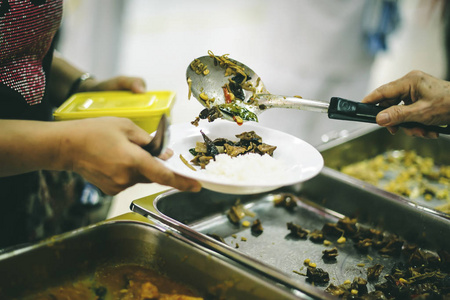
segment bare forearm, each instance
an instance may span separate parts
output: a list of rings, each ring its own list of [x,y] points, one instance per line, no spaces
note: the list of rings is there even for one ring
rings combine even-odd
[[[60,147],[60,134],[56,123],[33,121],[11,120],[0,120],[0,176],[9,176],[41,169],[58,170],[63,169],[63,164],[60,160],[62,156],[59,155]]]
[[[18,120],[0,120],[0,176],[8,176],[42,169],[53,170],[71,170],[76,172],[108,194],[115,194],[130,186],[139,183],[154,182],[184,190],[199,191],[200,187],[199,183],[193,180],[182,177],[172,172],[142,148],[142,146],[148,144],[151,139],[148,133],[128,119],[107,117],[89,119],[58,122],[24,121]]]
[[[55,53],[53,60],[51,69],[49,86],[50,92],[50,97],[54,105],[58,106],[63,103],[66,99],[69,92],[73,84],[84,72],[68,62],[64,59],[57,53]],[[80,87],[80,91],[88,87]]]

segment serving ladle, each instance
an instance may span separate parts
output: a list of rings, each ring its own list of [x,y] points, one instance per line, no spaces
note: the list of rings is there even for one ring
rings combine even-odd
[[[251,69],[242,63],[232,59],[226,58],[242,69],[247,77],[245,83],[247,87],[251,86],[252,90],[243,88],[240,99],[234,99],[231,104],[223,88],[232,81],[236,81],[236,73],[227,71],[227,65],[221,65],[215,57],[208,55],[196,59],[187,67],[186,76],[189,87],[189,94],[198,100],[205,107],[217,106],[222,113],[222,118],[236,121],[236,115],[246,121],[252,120],[257,122],[257,116],[264,111],[271,108],[281,108],[296,109],[315,112],[327,113],[329,119],[334,119],[372,123],[376,123],[376,115],[385,108],[376,105],[357,102],[337,97],[332,97],[329,102],[317,100],[311,100],[296,96],[289,96],[275,95],[268,92],[260,77]],[[450,126],[430,126],[414,122],[401,123],[400,126],[407,128],[419,127],[429,131],[450,134]]]

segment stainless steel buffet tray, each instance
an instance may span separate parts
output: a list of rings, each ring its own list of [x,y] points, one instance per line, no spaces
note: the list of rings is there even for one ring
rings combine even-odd
[[[375,251],[370,250],[368,254],[360,254],[350,242],[338,244],[333,240],[333,246],[337,246],[339,253],[336,261],[332,263],[322,260],[322,250],[326,249],[325,245],[313,243],[309,240],[291,239],[286,226],[286,222],[293,222],[309,230],[320,229],[327,222],[334,222],[345,216],[357,218],[360,225],[382,230],[390,234],[395,234],[407,242],[431,250],[450,249],[450,239],[441,238],[450,235],[450,220],[430,212],[430,210],[352,178],[340,176],[339,172],[326,167],[318,176],[297,186],[288,187],[273,192],[256,195],[235,195],[221,194],[205,190],[198,193],[181,192],[173,190],[135,200],[131,205],[131,209],[151,219],[156,219],[197,243],[224,255],[286,286],[300,290],[313,298],[335,298],[324,292],[325,286],[312,286],[301,273],[305,273],[304,260],[309,259],[330,274],[330,283],[341,284],[346,280],[352,280],[356,277],[366,278],[367,267],[380,263],[385,265],[385,275],[399,259],[381,256]],[[231,206],[235,204],[237,199],[248,209],[257,215],[251,219],[259,218],[265,231],[257,237],[252,234],[250,228],[232,224],[225,214]],[[293,194],[297,200],[298,206],[292,211],[274,206],[273,201],[276,196],[286,193]],[[208,235],[215,234],[225,239],[225,244]],[[369,291],[374,289],[374,283],[368,282]],[[240,240],[243,236],[247,241]]]
[[[153,269],[175,281],[189,286],[206,296],[205,299],[298,299],[302,294],[277,285],[256,273],[244,268],[232,260],[191,241],[176,233],[158,225],[133,221],[109,221],[61,235],[31,246],[19,249],[0,255],[0,299],[17,299],[67,282],[71,282],[93,273],[97,268],[125,264],[135,264]]]
[[[323,156],[325,164],[328,167],[338,171],[351,164],[374,158],[378,155],[384,155],[393,151],[415,151],[420,157],[432,158],[437,166],[442,165],[450,166],[450,137],[443,135],[436,139],[427,139],[411,137],[404,134],[401,130],[394,136],[389,133],[385,128],[375,127],[366,127],[346,134],[341,137],[320,145],[317,147]],[[435,209],[443,205],[450,204],[444,200],[434,198],[430,200],[426,200],[422,195],[416,195],[415,197],[401,196],[419,205],[433,209],[436,213],[450,218],[450,215],[444,213]],[[376,186],[382,189],[384,184],[391,179],[389,175],[396,172],[389,171],[385,175],[386,178],[382,178]],[[447,189],[449,186],[444,186],[435,181],[431,180],[427,183],[437,189]],[[342,173],[338,176],[347,177],[349,176]],[[417,187],[421,182],[416,182]]]

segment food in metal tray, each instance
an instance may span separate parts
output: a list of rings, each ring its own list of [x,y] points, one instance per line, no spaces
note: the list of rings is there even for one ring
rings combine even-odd
[[[329,250],[323,250],[322,253],[323,254],[322,258],[325,260],[331,260],[336,259],[336,258],[338,255],[338,249],[335,247]]]
[[[375,264],[375,265],[368,268],[367,271],[367,276],[368,280],[378,280],[379,277],[384,268],[384,266],[380,264]]]
[[[330,281],[329,275],[327,272],[320,268],[312,267],[307,267],[307,272],[306,277],[307,275],[307,280],[312,283],[322,284],[327,283]]]
[[[447,249],[434,252],[423,249],[413,244],[409,244],[394,234],[388,234],[376,229],[359,224],[356,218],[343,217],[335,223],[325,223],[321,229],[309,230],[291,222],[287,223],[287,235],[295,235],[300,239],[305,239],[309,233],[311,242],[312,233],[317,234],[323,242],[326,238],[334,243],[339,244],[340,239],[345,238],[352,243],[356,251],[365,254],[370,249],[377,251],[384,259],[394,259],[402,262],[396,264],[383,278],[379,278],[385,267],[381,264],[375,261],[365,269],[365,276],[353,278],[353,281],[347,280],[343,284],[337,285],[329,275],[326,268],[318,268],[315,263],[307,259],[304,263],[306,267],[306,274],[295,270],[292,272],[305,277],[307,281],[315,285],[326,285],[326,292],[344,299],[447,299],[450,295],[450,254]],[[274,198],[274,207],[287,209],[292,206],[285,207],[279,203],[287,203],[291,201],[296,201],[296,196],[286,193]],[[338,247],[322,250],[322,260],[329,262],[339,260]],[[375,285],[375,291],[369,292],[367,285],[369,281]],[[260,220],[256,219],[254,224],[261,226]],[[358,264],[358,267],[365,267],[365,264]],[[282,197],[290,200],[284,202]]]
[[[258,235],[262,234],[264,229],[263,229],[261,221],[259,219],[255,219],[251,227],[251,232],[256,235]]]
[[[287,228],[290,232],[290,235],[295,237],[297,238],[306,239],[309,233],[309,231],[304,229],[299,225],[289,222],[287,223]]]
[[[367,268],[367,279],[357,278],[351,283],[347,283],[337,286],[332,283],[327,287],[326,291],[344,299],[353,299],[357,296],[361,299],[413,299],[419,297],[426,297],[423,299],[445,299],[450,296],[450,254],[444,250],[437,253],[421,249],[417,246],[404,244],[406,242],[393,235],[387,235],[378,230],[361,226],[357,223],[356,219],[345,217],[335,224],[327,223],[322,230],[326,236],[332,239],[340,235],[346,236],[352,240],[357,250],[366,251],[368,247],[372,247],[385,257],[401,257],[405,262],[394,267],[389,274],[385,276],[384,281],[375,285],[376,290],[369,293],[366,285],[368,280],[377,281],[384,267],[380,264],[375,264]],[[326,270],[312,267],[309,263],[306,274],[308,281],[323,284],[329,281],[326,274]],[[331,258],[338,259],[337,247],[323,251],[323,259]],[[364,247],[360,246],[361,242],[365,243]]]
[[[116,299],[155,299],[168,300],[172,299],[199,300],[203,299],[198,293],[188,287],[178,283],[150,269],[135,265],[123,265],[115,267],[111,267],[97,270],[94,275],[73,283],[72,282],[59,286],[50,288],[36,295],[32,295],[29,299],[37,300],[44,299],[95,299],[99,300]]]
[[[290,195],[286,195],[284,196],[276,197],[274,200],[274,205],[277,207],[283,207],[290,211],[292,211],[297,205],[297,203],[294,198],[289,196]]]
[[[325,237],[322,231],[317,229],[315,229],[310,233],[310,237],[309,238],[312,242],[316,243],[320,243],[325,242]]]
[[[450,206],[445,204],[450,204],[450,165],[437,165],[432,157],[424,157],[420,156],[414,151],[390,151],[372,158],[345,166],[340,171],[346,174],[375,185],[384,189],[387,191],[413,199],[422,197],[426,200],[438,199],[444,201],[442,206],[437,209],[450,213]]]
[[[234,224],[239,224],[240,220],[242,220],[245,216],[254,217],[255,217],[255,213],[247,209],[240,203],[240,199],[238,199],[235,204],[236,205],[231,206],[227,213],[227,216],[230,221]]]

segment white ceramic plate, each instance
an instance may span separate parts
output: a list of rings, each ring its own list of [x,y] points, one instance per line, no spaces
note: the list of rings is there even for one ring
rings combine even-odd
[[[233,122],[222,120],[216,120],[210,123],[204,120],[196,127],[189,123],[177,124],[169,126],[170,134],[170,141],[168,147],[174,151],[174,155],[168,160],[163,162],[167,167],[176,173],[186,177],[192,178],[200,182],[203,187],[218,192],[230,194],[255,194],[270,191],[281,187],[295,184],[309,179],[318,174],[323,167],[324,163],[322,156],[313,146],[300,139],[280,131],[264,127],[254,122],[246,122],[240,126]],[[201,130],[212,140],[219,138],[226,138],[233,141],[238,141],[235,135],[247,131],[253,131],[262,138],[263,143],[277,146],[273,156],[274,159],[279,160],[282,165],[286,167],[287,176],[283,179],[275,178],[268,183],[255,183],[251,184],[240,182],[225,183],[216,177],[211,176],[196,166],[197,171],[193,171],[182,162],[180,158],[180,153],[188,162],[194,157],[188,150],[194,148],[197,141],[204,142],[200,130]]]

